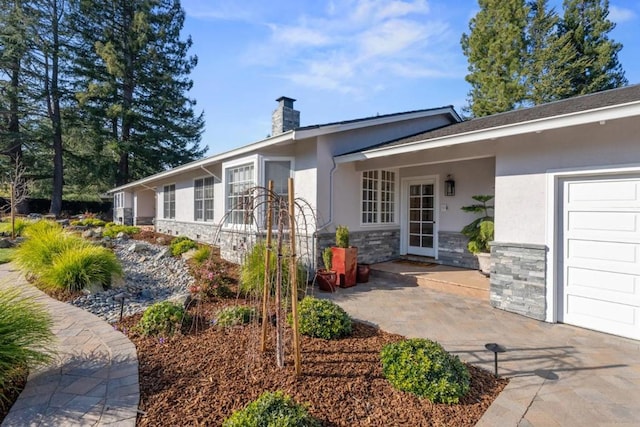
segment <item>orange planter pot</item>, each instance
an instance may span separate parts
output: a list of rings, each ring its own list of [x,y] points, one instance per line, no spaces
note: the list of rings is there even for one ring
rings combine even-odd
[[[336,247],[332,247],[332,264],[333,268],[337,273],[339,286],[345,288],[356,285],[357,267],[357,247],[342,248]]]

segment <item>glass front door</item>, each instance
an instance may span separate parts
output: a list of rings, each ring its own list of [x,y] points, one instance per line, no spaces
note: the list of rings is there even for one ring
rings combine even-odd
[[[431,182],[409,182],[407,192],[408,201],[407,206],[407,229],[408,235],[407,242],[408,244],[407,253],[422,256],[435,256],[436,232],[435,220],[436,208],[435,183]]]

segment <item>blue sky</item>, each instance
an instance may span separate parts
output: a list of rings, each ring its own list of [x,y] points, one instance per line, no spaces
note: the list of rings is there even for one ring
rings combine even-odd
[[[204,110],[206,127],[201,144],[209,147],[208,156],[263,139],[271,130],[271,113],[276,107],[275,98],[286,96],[296,99],[295,108],[301,112],[301,125],[309,125],[453,104],[458,111],[465,105],[469,86],[464,79],[468,67],[459,43],[462,33],[468,31],[468,23],[478,10],[476,0],[335,0],[331,1],[311,0],[181,0],[187,16],[183,33],[192,37],[194,43],[190,53],[198,55],[199,61],[191,76],[194,82],[191,96],[197,100],[197,111]],[[640,83],[640,0],[610,0],[610,17],[617,25],[611,37],[625,46],[618,56],[630,83]],[[561,11],[561,0],[551,0],[557,11]]]

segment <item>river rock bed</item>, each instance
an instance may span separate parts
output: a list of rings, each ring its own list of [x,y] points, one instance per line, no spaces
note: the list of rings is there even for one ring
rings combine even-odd
[[[143,311],[149,306],[157,302],[172,299],[183,301],[189,294],[188,288],[194,282],[184,258],[171,256],[169,247],[136,240],[126,240],[121,238],[103,242],[113,249],[123,268],[123,279],[113,284],[113,289],[93,291],[85,291],[86,294],[71,301],[72,305],[82,308],[98,316],[111,323],[119,321],[121,306],[120,297],[124,295],[123,318]]]

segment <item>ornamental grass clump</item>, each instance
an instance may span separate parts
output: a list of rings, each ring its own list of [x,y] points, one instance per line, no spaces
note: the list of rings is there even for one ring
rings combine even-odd
[[[45,287],[70,291],[79,291],[94,285],[99,285],[107,289],[110,285],[114,276],[122,276],[122,268],[115,254],[107,248],[89,245],[85,245],[66,249],[53,258],[50,266],[44,270],[39,279]]]
[[[442,346],[436,342],[425,339],[409,339],[387,345],[380,351],[384,377],[396,388],[426,398],[435,403],[455,404],[459,402],[460,397],[464,396],[470,390],[470,375],[466,366],[461,362],[459,358],[446,352]]]
[[[76,248],[91,245],[83,239],[63,231],[61,226],[47,221],[39,221],[28,228],[24,235],[28,238],[17,247],[15,254],[15,260],[18,265],[30,273],[36,275],[40,275],[51,266],[54,258],[61,253],[71,248]]]
[[[266,245],[262,242],[257,242],[251,249],[247,255],[241,266],[240,273],[240,290],[244,295],[261,296],[264,283],[264,276]],[[290,285],[290,265],[291,259],[289,256],[288,249],[283,247],[283,255],[281,259],[282,279],[282,288],[288,291]],[[275,289],[275,284],[277,261],[277,254],[275,250],[270,250],[269,255],[270,287],[273,295]],[[297,285],[299,291],[303,291],[306,284],[306,272],[304,266],[299,262],[297,262]]]
[[[163,301],[152,305],[145,310],[143,315],[137,326],[138,331],[145,336],[170,336],[181,331],[182,325],[187,325],[190,319],[183,306],[169,301]]]
[[[299,330],[301,334],[313,337],[325,339],[336,339],[350,335],[352,331],[352,321],[348,314],[339,306],[331,301],[307,296],[300,303],[298,307],[299,319]]]
[[[238,326],[236,325],[247,324],[258,319],[257,311],[251,307],[238,305],[236,306],[229,306],[222,309],[218,312],[216,319],[216,325],[223,327]]]
[[[53,335],[51,331],[52,321],[46,310],[30,298],[21,297],[19,291],[15,289],[0,291],[0,390],[8,390],[11,386],[12,382],[25,368],[29,369],[49,362],[52,358]],[[0,393],[0,399],[5,398]]]
[[[257,399],[247,405],[244,409],[234,412],[231,417],[224,421],[223,427],[318,427],[322,424],[317,419],[310,415],[305,406],[297,403],[289,396],[280,391],[274,392],[265,392]]]
[[[18,217],[16,217],[14,221],[13,230],[16,237],[23,236],[28,227],[35,223],[29,220]],[[11,235],[12,231],[12,224],[10,218],[6,218],[4,221],[0,222],[0,233],[7,235]]]
[[[205,263],[211,256],[211,248],[208,246],[204,245],[197,249],[192,258],[192,262],[196,263],[197,265],[201,265]]]

